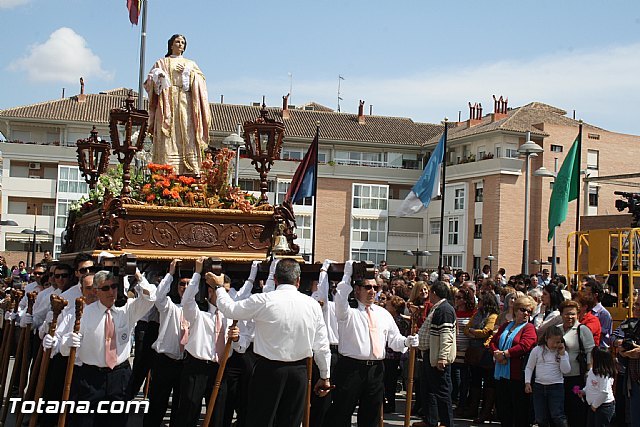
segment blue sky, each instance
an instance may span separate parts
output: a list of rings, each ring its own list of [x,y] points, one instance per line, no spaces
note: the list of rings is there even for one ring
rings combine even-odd
[[[146,72],[155,60],[165,54],[167,39],[174,33],[186,34],[189,43],[185,55],[196,61],[206,75],[210,101],[218,102],[222,93],[226,103],[248,104],[266,95],[268,105],[281,105],[281,97],[292,87],[291,104],[314,101],[336,109],[338,75],[342,75],[342,112],[356,112],[360,98],[373,107],[374,114],[409,117],[420,122],[438,122],[446,116],[455,121],[461,109],[463,120],[468,118],[467,102],[482,102],[485,114],[492,111],[492,94],[508,96],[510,107],[534,101],[546,102],[569,111],[576,110],[578,118],[613,131],[640,134],[640,4],[639,0],[599,1],[538,0],[496,1],[404,1],[352,0],[198,1],[149,0]],[[67,97],[79,93],[79,77],[84,76],[87,93],[122,87],[137,88],[140,28],[129,24],[125,0],[0,0],[0,14],[5,42],[0,70],[0,109],[60,98],[64,86]]]

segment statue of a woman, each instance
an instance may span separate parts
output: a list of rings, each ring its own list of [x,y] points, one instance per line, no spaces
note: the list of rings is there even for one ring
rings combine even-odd
[[[153,162],[159,164],[168,164],[173,166],[176,173],[183,175],[199,175],[203,149],[208,146],[210,121],[210,113],[205,78],[196,63],[183,57],[187,44],[186,37],[177,33],[168,40],[168,51],[164,58],[157,61],[149,73],[144,86],[150,98],[149,109],[150,119],[149,131],[153,136]]]

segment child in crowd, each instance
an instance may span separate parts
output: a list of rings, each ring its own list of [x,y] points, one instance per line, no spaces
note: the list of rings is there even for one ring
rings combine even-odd
[[[563,374],[570,372],[571,368],[568,354],[565,350],[563,338],[563,332],[560,328],[550,327],[545,330],[538,340],[538,344],[531,352],[525,370],[525,393],[533,393],[533,399],[535,418],[536,423],[540,426],[548,426],[551,420],[555,426],[567,426],[567,420],[564,410],[564,384]],[[535,369],[535,381],[532,388],[531,380]]]
[[[613,390],[614,378],[616,377],[617,371],[612,354],[606,349],[598,347],[594,347],[592,351],[592,366],[587,375],[586,385],[583,390],[577,390],[580,396],[585,398],[587,403],[590,407],[587,420],[587,427],[604,427],[609,426],[614,415],[615,411],[615,402]]]

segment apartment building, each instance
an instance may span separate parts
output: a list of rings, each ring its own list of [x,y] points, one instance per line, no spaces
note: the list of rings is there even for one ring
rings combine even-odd
[[[578,134],[580,122],[567,116],[566,111],[540,102],[533,102],[518,108],[509,108],[503,99],[494,101],[494,111],[483,116],[480,104],[470,105],[469,119],[458,123],[449,132],[446,159],[445,235],[443,252],[446,264],[475,272],[491,258],[494,266],[505,267],[508,275],[521,272],[524,234],[525,178],[525,160],[517,151],[525,141],[527,133],[544,150],[530,159],[530,187],[529,256],[526,261],[529,272],[536,271],[551,263],[553,242],[547,242],[549,203],[553,186],[553,178],[538,176],[534,172],[542,167],[548,171],[557,172]],[[640,152],[640,137],[612,132],[585,122],[583,126],[581,162],[582,166],[580,216],[616,215],[614,190],[637,191],[640,184],[639,178],[617,179],[594,179],[638,172],[633,158]],[[567,268],[567,236],[576,226],[576,201],[570,203],[567,220],[556,231],[556,254],[558,273],[565,273]],[[426,145],[434,148],[438,138],[432,138]],[[439,219],[431,223],[432,229],[436,231]],[[619,225],[620,221],[610,222],[611,228]],[[598,222],[584,221],[594,225]],[[600,227],[607,224],[600,221]]]

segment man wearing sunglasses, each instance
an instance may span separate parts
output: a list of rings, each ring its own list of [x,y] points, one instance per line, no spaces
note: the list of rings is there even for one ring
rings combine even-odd
[[[53,337],[46,333],[43,339],[43,348],[47,349],[51,348],[53,355],[60,353],[67,358],[68,354],[69,346],[65,346],[63,353],[60,344],[63,339],[71,339],[71,332],[73,332],[75,321],[75,301],[72,303],[70,302],[59,316],[55,333]],[[80,277],[80,285],[85,307],[93,303],[97,300],[97,289],[93,286],[94,277],[94,273],[90,272]]]
[[[131,351],[131,335],[136,322],[152,307],[156,298],[156,286],[149,284],[138,269],[135,274],[137,297],[128,299],[125,305],[118,307],[114,305],[121,285],[119,278],[111,272],[102,270],[95,274],[93,285],[97,290],[97,301],[85,307],[81,321],[79,333],[71,333],[69,339],[62,339],[61,351],[67,352],[66,347],[78,347],[76,358],[82,364],[77,371],[77,399],[91,402],[91,409],[95,410],[99,401],[121,401],[127,399],[127,388],[131,374],[131,366],[128,359]],[[74,424],[83,426],[104,425],[126,426],[128,414],[90,414],[74,414]]]
[[[359,405],[358,416],[358,426],[370,426],[377,425],[384,397],[384,370],[385,346],[390,347],[393,351],[405,352],[409,346],[418,346],[418,336],[402,336],[392,316],[386,309],[374,303],[379,286],[374,278],[355,282],[355,289],[352,285],[351,277],[353,270],[353,261],[346,261],[342,280],[338,285],[335,300],[335,309],[338,322],[339,340],[339,352],[341,356],[338,361],[334,375],[336,387],[333,393],[333,401],[328,419],[328,425],[340,427],[351,425],[351,418],[356,406]],[[353,291],[358,304],[356,308],[349,307],[348,296]]]
[[[23,317],[27,308],[28,303],[27,294],[34,291],[38,291],[38,289],[41,289],[41,280],[45,272],[45,267],[39,263],[35,265],[34,269],[31,274],[32,278],[32,281],[26,285],[24,289],[25,293],[23,297],[19,303],[19,308],[18,312],[20,317]]]

